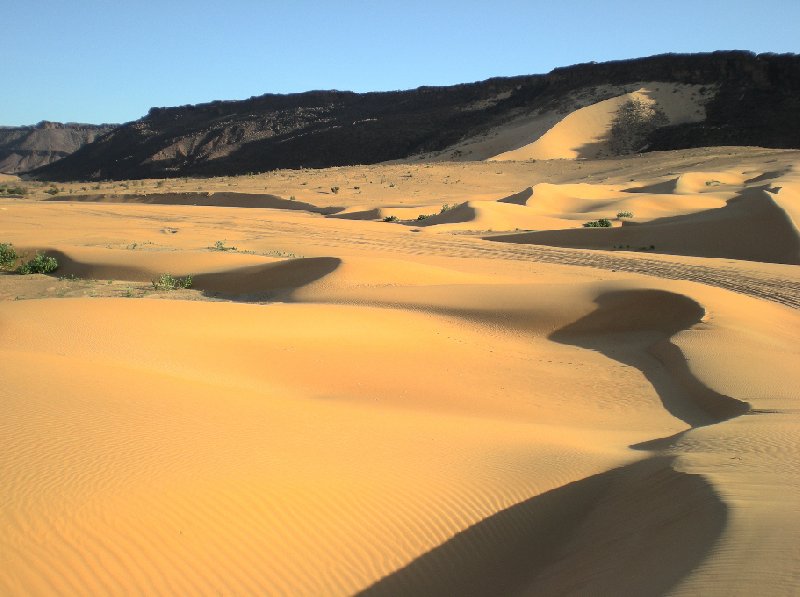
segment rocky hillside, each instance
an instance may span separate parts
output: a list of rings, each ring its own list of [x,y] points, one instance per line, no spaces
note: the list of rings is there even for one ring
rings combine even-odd
[[[669,54],[633,60],[584,64],[554,70],[548,74],[495,79],[447,87],[424,87],[413,90],[361,94],[337,91],[314,91],[300,94],[260,96],[241,101],[218,101],[200,105],[153,109],[142,119],[124,125],[67,157],[33,172],[36,177],[53,180],[105,179],[234,174],[280,168],[319,167],[373,163],[401,159],[484,159],[491,156],[466,156],[460,148],[474,139],[484,139],[511,123],[534,121],[551,123],[591,104],[638,92],[641,82],[671,84],[682,93],[693,94],[699,111],[691,118],[665,119],[650,131],[637,150],[683,148],[718,145],[754,145],[779,148],[800,147],[800,56],[717,51],[710,54],[679,55]],[[495,153],[509,152],[537,140],[536,136],[496,149]]]
[[[12,127],[0,127],[0,173],[14,174],[24,172],[50,164],[69,155],[113,129],[117,125],[96,125],[69,123],[65,124],[44,121],[32,126]]]

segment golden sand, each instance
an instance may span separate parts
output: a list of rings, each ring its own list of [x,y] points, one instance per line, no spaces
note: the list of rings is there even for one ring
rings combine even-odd
[[[798,222],[800,152],[720,148],[638,156],[619,160],[406,164],[281,172],[237,178],[90,184],[68,183],[59,194],[0,200],[0,240],[28,253],[46,249],[62,266],[53,276],[0,274],[0,594],[340,594],[565,595],[570,594],[791,595],[800,571],[800,469],[798,400],[800,383],[800,258]],[[155,289],[150,281],[163,273],[194,278],[190,290]],[[609,229],[584,229],[583,221],[612,219]]]

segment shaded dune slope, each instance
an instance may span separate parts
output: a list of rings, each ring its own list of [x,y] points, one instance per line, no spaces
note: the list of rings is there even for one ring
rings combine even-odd
[[[476,596],[503,594],[537,595],[628,594],[665,594],[678,585],[707,558],[727,527],[728,508],[711,483],[701,475],[682,473],[673,467],[673,458],[656,454],[647,459],[577,481],[522,502],[474,525],[363,591],[360,595],[431,595],[454,594]],[[596,297],[597,309],[549,335],[552,340],[594,350],[641,370],[656,389],[667,411],[693,426],[713,424],[746,413],[749,405],[707,388],[691,374],[680,351],[668,338],[701,322],[705,312],[701,305],[684,295],[652,289],[605,292]],[[685,431],[670,438],[635,445],[642,450],[672,446]]]
[[[226,207],[279,209],[305,211],[322,214],[330,214],[335,213],[341,209],[336,207],[326,208],[321,208],[306,202],[284,199],[275,195],[246,193],[223,192],[221,193],[162,193],[140,194],[106,194],[55,196],[46,200],[51,201],[118,203],[126,203],[156,205],[180,205]]]
[[[227,296],[241,300],[258,298],[266,293],[282,290],[292,290],[312,283],[334,272],[341,263],[341,259],[330,257],[319,257],[315,258],[294,259],[272,264],[244,267],[222,272],[199,274],[195,276],[193,286],[212,296]]]
[[[680,331],[700,323],[705,313],[701,305],[686,296],[658,290],[628,290],[602,294],[596,300],[597,310],[552,334],[550,339],[598,351],[612,358],[641,370],[656,390],[669,413],[694,427],[716,423],[748,412],[749,405],[733,398],[720,394],[705,386],[692,375],[681,352],[669,339]]]
[[[559,218],[541,214],[529,208],[514,201],[503,202],[499,201],[472,200],[457,205],[446,211],[431,216],[420,222],[412,222],[412,226],[427,227],[441,226],[437,230],[445,231],[452,230],[512,230],[521,228],[526,229],[552,229],[564,228],[565,221]]]
[[[330,217],[339,219],[362,220],[375,220],[384,217],[384,210],[380,208],[373,208],[369,209],[363,209],[348,210],[342,213],[331,214]]]
[[[626,223],[622,227],[566,230],[549,230],[493,237],[487,240],[501,242],[540,244],[567,248],[610,249],[620,246],[633,249],[653,249],[660,253],[706,257],[718,257],[787,264],[800,264],[800,238],[792,221],[784,210],[778,206],[766,187],[744,189],[724,207],[686,215],[663,218],[640,224]]]
[[[669,458],[655,457],[581,480],[537,496],[503,511],[476,524],[360,593],[365,596],[414,595],[434,596],[438,595],[489,596],[505,594],[536,595],[629,594],[663,594],[678,583],[708,555],[725,527],[727,515],[726,507],[704,477],[674,471]]]
[[[500,199],[498,201],[502,203],[509,203],[519,205],[526,205],[528,200],[533,196],[533,187],[527,187],[521,191],[510,195]]]
[[[66,251],[47,250],[48,254],[56,257],[59,263],[58,275],[90,279],[123,280],[137,282],[150,281],[167,272],[175,276],[193,275],[192,288],[204,291],[207,295],[242,300],[260,300],[266,298],[276,298],[272,293],[279,291],[290,291],[314,282],[336,270],[342,260],[331,257],[301,258],[280,261],[251,255],[207,252],[193,253],[138,252],[107,250],[78,250]]]

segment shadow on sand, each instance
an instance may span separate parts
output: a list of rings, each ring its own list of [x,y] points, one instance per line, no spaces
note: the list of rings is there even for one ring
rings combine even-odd
[[[597,351],[608,357],[640,370],[653,386],[666,410],[675,417],[694,427],[717,423],[746,413],[750,405],[714,391],[703,384],[693,375],[683,354],[669,339],[679,332],[700,323],[705,312],[702,306],[686,296],[658,290],[627,290],[603,294],[596,299],[597,309],[583,318],[556,331],[549,338],[555,341]]]
[[[703,562],[724,530],[727,519],[727,507],[704,477],[674,470],[670,456],[654,455],[649,458],[554,489],[484,519],[361,592],[367,596],[407,594],[481,596],[513,594],[556,595],[660,595],[668,592]],[[551,334],[551,340],[594,350],[639,369],[653,385],[667,411],[694,427],[715,423],[747,412],[749,405],[711,390],[693,376],[680,350],[669,341],[671,335],[700,323],[704,313],[703,307],[686,296],[658,290],[632,290],[607,293],[596,298],[597,310]],[[644,442],[630,447],[641,450],[664,449],[686,432],[671,437]]]
[[[550,595],[659,595],[667,592],[704,560],[726,526],[727,508],[704,477],[674,471],[670,458],[658,456],[565,485],[497,513],[455,535],[451,539],[361,592],[361,596],[418,595],[490,596],[515,594]]]

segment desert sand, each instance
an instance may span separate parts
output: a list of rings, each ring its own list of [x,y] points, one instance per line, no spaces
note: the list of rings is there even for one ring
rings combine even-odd
[[[0,198],[0,240],[26,254],[44,250],[61,264],[52,275],[0,273],[0,594],[585,595],[793,595],[800,584],[800,366],[800,151],[716,147],[613,159],[414,163],[266,173],[239,177],[63,184],[34,186],[25,198]],[[150,283],[163,273],[194,278],[189,289],[165,290]],[[583,222],[609,218],[610,228],[583,228]]]

